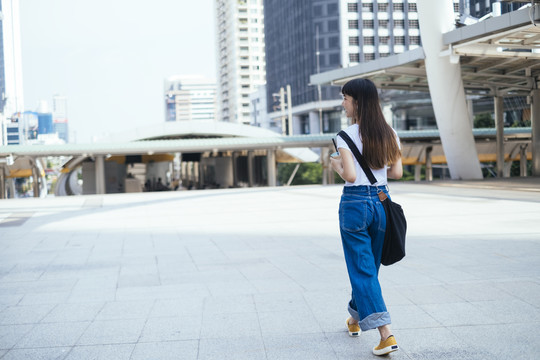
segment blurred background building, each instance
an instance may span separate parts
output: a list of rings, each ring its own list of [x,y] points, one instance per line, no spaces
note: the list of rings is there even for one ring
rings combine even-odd
[[[215,120],[216,116],[216,85],[215,80],[193,75],[171,76],[164,81],[165,83],[166,121]]]
[[[266,82],[265,71],[265,38],[263,4],[263,0],[215,0],[216,26],[218,93],[218,119],[223,121],[250,125],[251,121],[250,102],[250,93]],[[288,2],[283,2],[287,6]]]
[[[18,118],[13,115],[24,111],[23,93],[22,72],[19,13],[19,0],[0,0],[0,109],[1,136],[0,145],[6,145],[15,141],[15,133],[19,133],[18,126]],[[8,135],[11,140],[8,141]]]

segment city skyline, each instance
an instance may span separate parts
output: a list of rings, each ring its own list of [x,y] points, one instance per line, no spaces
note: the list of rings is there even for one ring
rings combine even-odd
[[[70,134],[77,143],[90,142],[94,139],[119,132],[123,129],[162,123],[165,115],[163,103],[163,85],[166,78],[176,75],[197,75],[216,78],[213,0],[204,0],[193,3],[160,0],[152,3],[150,7],[124,0],[119,0],[112,3],[102,0],[86,3],[63,0],[26,0],[20,2],[24,100],[24,109],[35,111],[40,100],[46,100],[51,108],[53,95],[58,94],[66,97]]]

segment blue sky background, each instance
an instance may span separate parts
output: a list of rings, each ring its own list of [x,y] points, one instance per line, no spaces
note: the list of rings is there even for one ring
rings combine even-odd
[[[212,0],[155,0],[151,1],[121,0],[20,0],[20,13],[23,71],[24,101],[26,110],[36,110],[39,100],[46,100],[52,109],[52,95],[59,94],[67,97],[67,110],[71,137],[75,136],[77,143],[89,142],[107,133],[117,133],[128,127],[137,127],[165,122],[164,79],[170,75],[198,74],[212,78],[216,77],[214,12]]]

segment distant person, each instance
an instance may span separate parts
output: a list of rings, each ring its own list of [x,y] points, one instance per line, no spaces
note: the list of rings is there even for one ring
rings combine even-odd
[[[152,188],[150,179],[147,179],[144,185],[144,191],[147,192],[151,191],[152,189],[150,188]]]
[[[170,190],[167,186],[162,183],[162,179],[160,178],[158,178],[158,180],[155,186],[155,191],[166,191]]]
[[[396,133],[386,122],[380,106],[377,88],[369,79],[355,79],[346,83],[342,89],[343,101],[342,105],[353,124],[344,131],[352,138],[377,180],[373,187],[345,141],[340,136],[336,137],[339,156],[331,157],[331,164],[333,168],[345,182],[339,208],[339,223],[344,253],[352,290],[352,294],[348,309],[351,316],[347,319],[347,325],[350,336],[359,336],[360,332],[378,328],[381,338],[380,343],[373,350],[374,355],[385,355],[398,349],[397,343],[390,328],[391,320],[383,298],[378,278],[385,232],[386,216],[383,206],[376,193],[383,191],[388,195],[387,178],[398,179],[402,177],[402,165],[399,139]]]

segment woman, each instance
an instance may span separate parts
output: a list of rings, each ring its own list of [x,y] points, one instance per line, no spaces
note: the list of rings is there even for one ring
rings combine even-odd
[[[352,295],[349,304],[349,312],[351,316],[346,320],[350,336],[358,336],[360,332],[378,328],[382,340],[373,350],[374,355],[385,355],[399,348],[390,328],[391,320],[383,299],[378,276],[385,233],[386,219],[384,209],[376,193],[382,191],[387,192],[387,178],[398,179],[402,177],[402,166],[399,140],[396,133],[385,121],[379,102],[377,87],[368,79],[355,79],[346,83],[341,90],[344,99],[342,104],[348,117],[352,119],[353,125],[344,130],[353,140],[378,181],[372,185],[346,143],[339,135],[337,139],[339,155],[331,158],[332,168],[346,181],[341,199],[339,210],[340,229],[346,262],[352,289]]]

